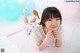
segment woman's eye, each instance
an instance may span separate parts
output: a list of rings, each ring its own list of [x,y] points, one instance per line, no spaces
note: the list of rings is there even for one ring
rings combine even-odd
[[[48,19],[48,21],[51,21],[51,19]]]
[[[56,19],[57,21],[61,19]]]

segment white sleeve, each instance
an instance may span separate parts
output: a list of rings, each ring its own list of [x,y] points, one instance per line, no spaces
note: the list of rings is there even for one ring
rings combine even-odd
[[[42,43],[42,41],[40,37],[41,36],[40,32],[36,27],[34,30],[33,28],[31,35],[32,33],[31,37],[32,36],[34,40],[34,44],[38,46]]]

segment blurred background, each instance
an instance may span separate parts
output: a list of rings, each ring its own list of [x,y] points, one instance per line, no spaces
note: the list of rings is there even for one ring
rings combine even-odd
[[[80,41],[79,43],[80,37],[80,2],[66,2],[66,0],[0,0],[0,36],[4,36],[9,39],[6,39],[7,40],[8,40],[18,48],[22,53],[26,53],[28,51],[27,44],[28,44],[26,40],[28,39],[26,33],[23,29],[24,29],[23,14],[23,9],[25,8],[27,9],[27,13],[28,19],[34,18],[33,17],[32,9],[33,11],[34,9],[38,11],[40,16],[40,18],[43,11],[46,7],[54,6],[57,7],[60,11],[62,15],[63,21],[62,20],[62,25],[64,30],[64,34],[65,34],[63,38],[64,42],[65,47],[64,45],[65,50],[67,50],[67,53],[80,53]],[[4,42],[3,40],[6,40],[4,39],[2,39],[0,43],[3,43],[3,44],[0,45],[0,46],[4,44]],[[63,50],[61,51],[56,52],[55,50],[55,53],[62,52],[60,53],[64,53]],[[9,49],[8,47],[7,49]]]

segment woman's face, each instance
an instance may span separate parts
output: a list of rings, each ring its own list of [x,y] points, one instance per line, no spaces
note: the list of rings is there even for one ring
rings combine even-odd
[[[58,30],[58,29],[60,26],[60,22],[61,22],[60,18],[52,18],[48,19],[45,23],[45,25],[46,29],[51,30]]]

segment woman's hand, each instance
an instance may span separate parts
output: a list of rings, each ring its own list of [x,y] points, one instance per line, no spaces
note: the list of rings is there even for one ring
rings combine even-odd
[[[50,40],[54,38],[53,30],[51,30],[47,32],[46,37],[47,40]]]
[[[60,32],[56,30],[52,32],[54,33],[53,34],[55,38],[61,37],[60,36]]]
[[[53,31],[54,36],[56,40],[55,42],[55,46],[58,47],[60,47],[62,44],[62,38],[59,32],[57,31]]]

